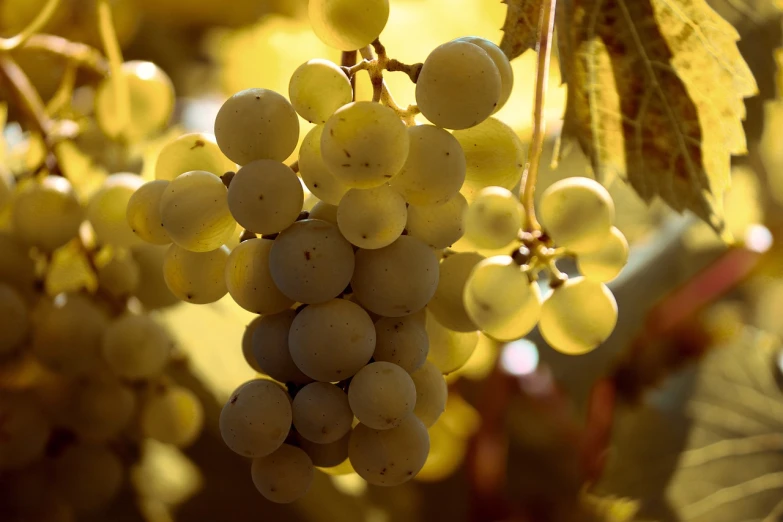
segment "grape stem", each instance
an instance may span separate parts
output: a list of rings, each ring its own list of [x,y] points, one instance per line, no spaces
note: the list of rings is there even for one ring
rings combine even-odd
[[[372,48],[368,46],[358,50],[368,65],[367,67],[373,87],[373,101],[381,103],[392,109],[408,126],[415,125],[415,116],[421,112],[416,105],[410,105],[405,109],[401,108],[394,100],[383,79],[383,70],[387,68],[389,61],[384,48],[377,39],[372,45],[381,51],[377,58],[374,55]]]
[[[51,19],[60,3],[61,0],[48,0],[45,6],[41,9],[36,17],[25,27],[17,34],[9,38],[0,38],[0,51],[10,51],[20,47],[32,36],[44,27]]]
[[[113,21],[111,9],[108,0],[98,0],[97,9],[100,38],[106,55],[109,61],[109,67],[112,78],[112,83],[117,111],[117,128],[124,129],[130,120],[130,98],[128,82],[121,72],[123,60],[120,46]]]
[[[102,54],[96,49],[88,45],[77,42],[73,42],[59,36],[48,34],[33,34],[22,46],[23,48],[46,52],[60,56],[69,62],[77,64],[81,67],[88,69],[102,77],[108,75],[109,69],[108,63]]]

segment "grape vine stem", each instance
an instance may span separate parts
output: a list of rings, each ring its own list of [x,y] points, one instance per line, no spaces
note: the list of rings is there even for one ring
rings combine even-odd
[[[17,34],[9,38],[0,38],[0,51],[11,51],[21,46],[33,35],[42,29],[51,19],[62,0],[48,0],[45,6],[41,9],[36,17],[25,27]]]
[[[117,110],[117,118],[116,127],[123,130],[130,120],[130,96],[128,83],[121,73],[123,60],[121,48],[117,37],[109,0],[99,0],[97,6],[98,23],[100,36],[104,51],[108,59],[115,99]]]

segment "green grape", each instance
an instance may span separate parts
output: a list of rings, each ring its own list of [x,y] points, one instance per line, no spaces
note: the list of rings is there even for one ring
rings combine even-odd
[[[22,242],[49,252],[53,251],[76,237],[84,217],[84,212],[70,182],[66,178],[59,176],[47,176],[38,183],[32,182],[23,187],[17,192],[12,209],[12,219],[15,234]]]
[[[139,237],[135,234],[127,220],[127,212],[128,204],[135,191],[143,185],[143,181],[138,175],[125,173],[111,175],[107,177],[100,189],[92,196],[86,209],[86,216],[93,228],[98,242],[102,244],[108,244],[120,247],[128,247],[140,242]]]
[[[297,367],[305,374],[315,380],[325,382],[336,382],[351,377],[369,361],[374,351],[376,340],[375,328],[368,314],[358,305],[343,299],[335,299],[325,303],[308,306],[298,313],[291,326],[289,337],[289,346],[291,355]]]
[[[441,324],[447,328],[459,332],[473,332],[480,328],[472,321],[466,312],[462,297],[464,292],[465,285],[472,270],[480,262],[485,259],[482,255],[472,252],[452,254],[440,262],[438,288],[428,304],[427,308],[437,320]]]
[[[180,247],[195,252],[206,252],[220,248],[236,231],[236,223],[230,212],[227,197],[227,190],[220,178],[206,171],[192,171],[178,177],[169,183],[160,200],[160,217],[164,229],[174,243]]]
[[[468,202],[462,194],[457,193],[449,200],[441,204],[420,206],[411,204],[408,208],[407,230],[410,236],[420,239],[433,248],[439,249],[449,247],[462,237],[465,229],[465,217],[468,211]]]
[[[275,240],[269,255],[269,267],[273,280],[282,293],[294,301],[311,304],[325,302],[338,296],[350,282],[354,269],[354,252],[352,246],[341,234],[337,226],[324,221],[310,219],[297,222],[282,232]]]
[[[289,84],[289,98],[294,108],[299,115],[311,123],[322,124],[338,109],[352,101],[353,91],[350,81],[347,76],[337,65],[330,61],[322,59],[311,59],[298,67],[292,75]]]
[[[425,426],[429,428],[436,422],[445,409],[448,395],[448,390],[446,382],[440,370],[431,361],[426,361],[423,366],[411,375],[416,391],[416,404],[413,412]]]
[[[379,249],[389,245],[399,238],[403,231],[407,220],[407,210],[404,198],[386,184],[372,189],[352,189],[347,192],[340,202],[337,212],[337,223],[343,236],[354,245],[364,249]]]
[[[322,382],[314,382],[303,387],[295,396],[292,405],[293,424],[299,434],[304,438],[312,442],[320,444],[327,444],[335,442],[342,438],[351,431],[353,416],[348,397],[344,391],[333,384]]]
[[[497,68],[500,75],[501,85],[500,95],[497,106],[493,112],[496,112],[502,108],[509,98],[513,87],[513,71],[509,59],[501,49],[494,43],[484,38],[472,36],[457,38],[455,41],[464,41],[481,47],[489,56]]]
[[[44,413],[30,395],[14,394],[3,391],[0,395],[0,419],[2,419],[2,437],[0,437],[0,471],[4,471],[22,468],[31,464],[43,456],[51,430],[50,425]]]
[[[515,195],[506,189],[499,187],[487,187],[478,192],[475,199],[470,205],[465,216],[465,237],[473,244],[480,248],[493,250],[506,247],[516,239],[519,233],[523,217],[523,208]]]
[[[375,361],[385,361],[398,365],[410,374],[415,371],[425,362],[429,349],[429,342],[423,321],[419,319],[418,314],[408,316],[391,318],[383,317],[376,321],[375,326],[377,339],[373,357]]]
[[[3,282],[16,289],[24,299],[30,299],[36,292],[36,279],[35,266],[29,254],[29,248],[22,244],[17,238],[6,232],[0,231],[0,266],[0,282]]]
[[[125,470],[122,462],[117,455],[104,446],[83,443],[69,446],[57,458],[54,463],[54,476],[56,487],[63,495],[66,501],[78,512],[95,512],[109,505],[119,492],[124,479]]]
[[[187,388],[176,386],[167,386],[160,389],[154,390],[152,395],[143,406],[140,417],[141,430],[143,435],[166,444],[170,444],[180,447],[186,447],[193,443],[201,432],[204,424],[204,414],[203,407],[197,396]]]
[[[268,380],[257,379],[247,382],[236,389],[222,409],[219,420],[219,428],[225,444],[233,451],[243,456],[254,458],[266,456],[280,448],[288,435],[292,421],[291,402],[285,390],[278,384]]]
[[[143,184],[133,193],[127,203],[126,212],[126,219],[133,233],[146,242],[152,244],[163,245],[171,243],[171,239],[163,226],[161,214],[160,202],[169,185],[169,180],[155,180]]]
[[[243,241],[231,253],[225,266],[225,284],[231,296],[237,304],[249,311],[260,314],[274,314],[290,308],[294,301],[281,292],[276,285],[270,270],[270,253],[275,241],[259,238]]]
[[[425,307],[436,290],[438,282],[438,260],[433,251],[422,241],[409,236],[401,236],[397,241],[386,247],[374,250],[359,250],[356,254],[356,265],[351,283],[356,299],[364,306],[377,314],[388,317],[399,317],[416,312]]]
[[[321,154],[321,139],[324,125],[317,125],[307,133],[299,150],[299,170],[302,180],[310,191],[323,202],[332,205],[338,205],[340,201],[349,188],[345,183],[329,170],[324,161]]]
[[[26,305],[23,299],[15,289],[4,283],[0,283],[0,356],[4,356],[11,353],[16,349],[20,347],[28,333],[30,320]]]
[[[162,246],[143,244],[132,247],[131,253],[139,268],[139,282],[134,292],[134,296],[139,300],[146,310],[153,310],[170,306],[181,302],[169,289],[164,277],[163,266],[168,247]]]
[[[292,358],[289,348],[289,333],[293,322],[297,314],[294,310],[286,310],[276,314],[266,315],[261,318],[252,335],[251,341],[253,357],[261,371],[279,382],[299,384],[309,383],[313,380],[307,376],[297,367]]]
[[[345,462],[348,458],[348,450],[350,441],[351,431],[350,428],[345,435],[336,441],[328,444],[318,444],[310,441],[300,435],[296,436],[300,448],[306,452],[313,462],[313,465],[322,468],[331,468],[339,465]]]
[[[334,48],[345,51],[355,50],[367,46],[377,38],[383,30],[389,17],[389,0],[309,0],[309,18],[314,32],[324,43]]]
[[[165,72],[152,62],[142,61],[130,61],[122,64],[119,81],[127,82],[129,100],[129,112],[127,121],[123,121],[118,117],[120,104],[116,96],[115,79],[109,76],[98,86],[95,96],[95,116],[100,129],[111,138],[121,138],[131,143],[140,141],[162,130],[168,122],[174,109],[175,95],[173,84]]]
[[[620,230],[615,227],[611,227],[611,233],[605,241],[597,250],[581,253],[577,257],[577,267],[582,274],[589,279],[603,283],[611,281],[618,276],[627,262],[629,248],[627,240]]]
[[[268,159],[281,162],[287,159],[295,149],[299,136],[299,120],[293,107],[282,95],[267,89],[254,88],[241,91],[230,97],[221,107],[215,119],[215,136],[221,151],[234,162],[240,165],[245,165],[255,160]]]
[[[245,328],[241,343],[243,356],[248,365],[254,370],[259,373],[264,373],[264,371],[259,364],[253,352],[253,336],[255,332],[259,327],[265,316],[256,316]],[[286,333],[286,341],[287,339],[287,331]]]
[[[138,315],[126,314],[116,319],[107,327],[103,339],[102,347],[104,359],[113,372],[119,377],[130,380],[148,379],[161,373],[169,359],[173,344],[173,340],[167,331],[154,319],[148,315]]]
[[[473,200],[478,192],[488,186],[497,186],[512,190],[516,187],[522,176],[526,155],[525,148],[514,130],[496,118],[492,117],[469,129],[456,131],[452,134],[457,139],[465,153],[467,167],[465,181],[461,191],[469,201]]]
[[[316,219],[329,222],[336,225],[338,224],[337,215],[338,207],[334,205],[328,204],[320,200],[309,212],[309,219]]]
[[[194,171],[204,171],[209,172],[217,176],[221,176],[227,172],[236,170],[236,165],[223,154],[218,146],[214,135],[205,133],[189,133],[180,136],[166,144],[160,151],[155,166],[155,179],[160,180],[171,181],[184,173]]]
[[[609,193],[600,183],[586,177],[574,177],[561,180],[553,184],[542,194],[539,209],[539,218],[547,233],[557,245],[579,253],[588,252],[599,248],[608,240],[614,218],[614,204]]]
[[[399,426],[408,415],[412,413],[416,402],[416,389],[410,375],[398,365],[387,362],[373,362],[358,371],[351,381],[348,393],[348,398],[352,412],[363,425],[378,430],[385,430]]]
[[[108,263],[102,266],[97,269],[97,274],[99,286],[110,295],[114,297],[119,298],[130,296],[138,288],[140,279],[140,269],[139,265],[129,253],[117,251]]]
[[[225,277],[229,255],[228,249],[224,246],[209,252],[192,252],[172,244],[165,253],[163,264],[163,273],[166,285],[173,294],[180,300],[196,304],[207,304],[218,300],[227,293],[227,285]]]
[[[429,452],[429,437],[425,426],[415,415],[409,414],[397,428],[385,430],[376,430],[361,424],[357,425],[352,432],[349,449],[349,459],[356,472],[370,484],[381,486],[393,486],[401,484],[413,478],[423,466]]]
[[[309,456],[300,448],[285,444],[269,455],[254,459],[251,468],[251,474],[254,485],[267,500],[278,503],[290,503],[304,496],[310,488],[314,474],[313,464]]]
[[[548,344],[557,351],[570,355],[580,355],[590,352],[607,339],[613,331],[617,321],[617,304],[610,290],[602,283],[582,277],[578,277],[569,280],[561,286],[553,290],[542,306],[539,327],[541,334]]]
[[[96,442],[104,442],[119,435],[130,423],[135,413],[136,397],[131,389],[117,381],[106,379],[90,379],[85,381],[77,383],[71,395],[67,411],[68,419],[68,425],[78,434],[81,439]]]
[[[478,332],[459,332],[451,330],[439,323],[428,310],[426,317],[426,329],[429,340],[429,350],[427,360],[431,362],[444,374],[448,374],[457,370],[463,366],[475,351],[479,338]]]
[[[383,185],[399,172],[405,163],[409,147],[409,136],[405,125],[393,110],[381,104],[367,101],[359,101],[344,106],[335,112],[325,123],[321,136],[321,152],[324,163],[337,178],[350,188],[371,188]]]
[[[451,133],[433,125],[417,125],[407,128],[410,145],[406,161],[401,171],[390,180],[390,185],[401,193],[409,203],[417,205],[432,205],[442,203],[452,198],[461,188],[465,179],[466,171],[465,155],[459,143]]]
[[[441,45],[434,49],[425,60],[416,84],[416,101],[423,116],[435,125],[449,129],[465,129],[477,125],[489,117],[499,105],[501,93],[501,76],[491,57],[479,46],[463,41],[453,41]]]

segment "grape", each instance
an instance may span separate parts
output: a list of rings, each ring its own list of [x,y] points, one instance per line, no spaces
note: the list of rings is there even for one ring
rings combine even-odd
[[[349,188],[345,183],[329,170],[324,161],[321,154],[321,139],[324,125],[317,125],[307,133],[299,150],[299,169],[301,178],[309,190],[322,201],[331,205],[338,205],[340,201]]]
[[[255,486],[266,499],[278,503],[290,503],[305,495],[309,489],[314,475],[313,464],[309,456],[300,448],[285,444],[269,455],[254,459],[251,468],[252,479]]]
[[[293,424],[299,434],[309,441],[320,444],[326,444],[335,442],[351,431],[353,416],[346,393],[335,385],[323,382],[315,382],[307,385],[298,392],[293,400],[292,407]]]
[[[169,185],[169,180],[156,180],[145,183],[133,193],[127,203],[126,218],[131,230],[140,238],[148,243],[163,245],[171,243],[171,239],[163,226],[161,214],[161,200]]]
[[[416,314],[402,317],[386,318],[380,318],[375,324],[377,340],[373,357],[375,361],[384,361],[396,364],[409,373],[418,369],[425,362],[429,348],[429,342],[423,321]]]
[[[50,435],[50,426],[46,418],[38,405],[30,396],[3,392],[0,396],[0,419],[2,419],[2,437],[0,437],[0,471],[23,468],[43,456],[46,444]]]
[[[295,310],[287,310],[276,314],[263,316],[252,335],[252,352],[255,360],[262,371],[279,382],[299,384],[311,382],[312,380],[300,371],[292,359],[289,347],[289,333],[296,314]]]
[[[496,118],[492,117],[472,128],[453,132],[465,153],[467,167],[465,181],[461,191],[471,202],[482,188],[492,186],[497,186],[513,190],[520,181],[525,161],[525,148],[514,130]]]
[[[418,418],[411,414],[407,416],[398,427],[386,430],[375,430],[360,423],[352,432],[349,449],[349,459],[356,472],[370,484],[382,486],[393,486],[401,484],[413,478],[424,465],[429,451],[429,438],[426,428]]]
[[[291,402],[287,394],[280,385],[268,380],[257,379],[244,384],[234,391],[221,412],[219,422],[220,431],[224,441],[231,450],[242,456],[256,458],[271,454],[281,446],[288,435],[292,420]]]
[[[338,207],[334,205],[328,204],[320,200],[309,212],[309,219],[317,219],[338,225],[337,216]]]
[[[12,218],[15,235],[24,243],[51,252],[76,237],[84,217],[84,213],[71,184],[66,178],[59,176],[47,176],[38,183],[32,182],[23,187],[16,195],[12,209]]]
[[[380,315],[390,317],[398,317],[410,314],[424,308],[436,290],[438,281],[438,260],[433,251],[421,240],[408,236],[402,236],[389,246],[375,250],[359,250],[356,254],[356,264],[351,284],[355,297],[363,306]]]
[[[108,76],[98,87],[95,94],[95,115],[98,125],[105,134],[112,138],[121,138],[130,143],[135,143],[163,129],[168,122],[174,109],[175,95],[173,84],[165,72],[152,62],[142,61],[130,61],[122,64],[120,72],[121,81],[127,82],[129,107],[128,121],[123,121],[118,117],[120,105],[116,96],[115,79]]]
[[[582,277],[578,277],[569,280],[561,286],[553,290],[542,306],[539,327],[542,336],[551,347],[560,352],[570,355],[580,355],[591,351],[606,340],[612,332],[616,324],[618,311],[616,302],[610,290],[602,283]]]
[[[350,282],[354,268],[354,254],[352,246],[340,233],[337,226],[324,221],[307,219],[295,223],[276,238],[269,254],[269,268],[274,282],[284,295],[297,302],[312,304],[327,301],[339,295]]]
[[[479,329],[477,325],[472,321],[466,312],[462,297],[467,280],[474,267],[485,258],[480,254],[472,252],[464,252],[451,255],[442,260],[439,267],[439,279],[436,291],[429,303],[427,308],[440,323],[447,328],[459,332],[471,332]]]
[[[408,209],[407,229],[410,236],[420,239],[433,248],[445,248],[451,246],[463,236],[465,225],[465,217],[468,210],[468,203],[462,194],[457,193],[450,200],[438,205],[428,205],[424,206],[410,205]]]
[[[163,273],[166,284],[170,291],[180,300],[196,304],[204,304],[216,301],[225,295],[227,291],[225,275],[229,253],[228,249],[224,246],[209,252],[192,252],[172,244],[165,253],[163,265]]]
[[[122,430],[128,426],[135,412],[136,399],[132,389],[113,380],[106,380],[90,379],[77,385],[72,395],[70,407],[67,412],[68,416],[68,423],[82,439],[100,442],[105,441],[119,435]]]
[[[328,444],[318,444],[310,441],[298,434],[297,441],[302,450],[304,450],[312,460],[314,466],[325,468],[331,468],[339,465],[347,461],[351,432],[350,428],[345,435],[336,441]]]
[[[241,165],[245,165],[255,160],[265,159],[285,161],[297,146],[299,135],[299,120],[293,107],[282,95],[267,89],[254,88],[238,92],[229,98],[221,107],[215,119],[215,136],[220,149],[229,159]]]
[[[340,50],[347,51],[359,49],[368,45],[378,37],[385,27],[389,14],[389,0],[310,0],[309,5],[309,18],[314,32],[323,42],[332,47]]]
[[[111,451],[103,446],[88,444],[77,444],[67,447],[54,463],[54,476],[57,487],[70,505],[78,511],[85,512],[93,512],[105,507],[112,501],[119,491],[124,478],[124,468],[120,459]]]
[[[140,424],[143,435],[166,444],[171,444],[181,448],[192,444],[201,432],[204,422],[204,414],[203,407],[196,396],[187,388],[176,386],[167,386],[164,388],[155,390],[153,396],[148,399],[141,412]]]
[[[293,301],[282,293],[275,284],[270,271],[270,253],[275,241],[257,238],[245,241],[239,244],[230,255],[225,266],[225,284],[231,296],[237,304],[249,311],[260,314],[274,314],[291,307]]]
[[[303,118],[312,123],[322,124],[339,108],[352,101],[353,91],[350,81],[347,76],[337,65],[330,61],[321,59],[311,59],[298,67],[292,75],[289,84],[289,97],[294,108]]]
[[[468,208],[465,218],[465,238],[478,247],[486,249],[497,249],[504,248],[517,238],[522,223],[523,209],[516,196],[506,189],[499,187],[488,187],[481,190]]]
[[[297,315],[292,324],[289,337],[289,346],[292,358],[299,369],[310,378],[324,382],[334,382],[351,377],[365,365],[371,357],[375,348],[376,336],[372,320],[360,306],[342,299],[335,299],[321,304],[309,305]]]
[[[264,316],[257,316],[246,326],[241,343],[243,356],[248,365],[254,370],[259,373],[263,373],[264,371],[259,364],[253,352],[253,336],[256,330],[260,325],[264,318]],[[286,351],[287,349],[287,342],[286,344]]]
[[[465,155],[458,141],[448,132],[432,125],[417,125],[407,128],[410,145],[406,161],[401,171],[390,180],[390,185],[401,193],[409,203],[417,205],[430,205],[442,203],[452,198],[460,189],[465,179],[466,169]]]
[[[453,41],[441,45],[434,49],[425,60],[416,84],[416,100],[422,115],[435,125],[450,129],[463,129],[475,126],[489,117],[499,105],[501,90],[501,77],[492,59],[485,50],[474,44],[462,41]]]
[[[133,247],[131,251],[133,257],[139,268],[139,283],[135,290],[134,295],[148,311],[169,306],[179,303],[180,301],[169,289],[164,277],[163,268],[165,258],[168,248],[161,246],[142,244]]]
[[[103,337],[102,349],[104,358],[116,375],[129,380],[146,379],[161,373],[169,359],[174,342],[168,332],[149,315],[137,315],[127,314],[116,319],[107,327]]]
[[[456,41],[464,41],[481,47],[489,56],[499,71],[501,82],[501,86],[500,95],[497,106],[494,111],[495,113],[502,108],[510,97],[513,85],[513,71],[508,58],[502,50],[492,42],[484,38],[471,36],[458,38]]]
[[[372,189],[352,189],[347,192],[340,202],[337,212],[337,221],[340,231],[352,244],[365,249],[378,249],[391,244],[399,237],[404,229],[407,218],[407,210],[405,201],[402,196],[387,185],[383,185]]]
[[[36,280],[35,267],[32,260],[29,255],[29,249],[22,244],[13,236],[9,233],[0,231],[0,266],[0,281],[5,283],[16,289],[24,298],[31,298],[35,292]]]
[[[393,428],[399,426],[405,417],[412,413],[416,402],[416,389],[410,375],[398,365],[387,362],[373,362],[358,371],[351,381],[348,393],[348,398],[351,410],[361,423],[373,429],[382,430]]]
[[[371,188],[381,186],[400,171],[406,160],[409,147],[409,138],[406,127],[393,110],[381,104],[367,101],[359,101],[344,106],[335,112],[325,123],[321,136],[321,152],[325,165],[338,179],[351,188]]]
[[[592,179],[581,177],[573,177],[561,180],[551,185],[541,196],[539,212],[539,218],[547,233],[557,245],[579,253],[588,252],[600,248],[609,237],[614,216],[614,204],[607,190],[600,184]]]
[[[416,404],[414,409],[414,413],[425,426],[429,428],[436,422],[445,409],[448,393],[447,384],[440,370],[431,362],[427,360],[422,367],[413,373],[411,375],[416,391]]]
[[[217,176],[221,176],[227,172],[236,170],[236,165],[224,156],[217,144],[214,135],[203,133],[189,133],[180,136],[166,144],[160,151],[155,166],[155,179],[160,180],[171,181],[184,173],[192,171],[204,171],[209,172]]]
[[[596,250],[584,253],[580,253],[577,257],[577,265],[580,272],[589,279],[600,282],[608,282],[617,277],[627,263],[629,247],[626,238],[618,228],[612,226],[610,234],[604,243]]]
[[[140,276],[140,271],[139,264],[135,261],[131,255],[125,252],[116,251],[109,262],[97,269],[98,282],[101,288],[113,297],[120,298],[126,297],[130,295],[135,291],[139,284]]]
[[[0,283],[0,357],[10,353],[21,345],[27,334],[29,326],[29,319],[26,304],[16,290],[4,283]]]
[[[279,232],[291,225],[297,218],[303,206],[304,194],[301,184],[295,173],[287,166],[275,160],[256,160],[247,164],[238,171],[231,181],[228,192],[228,206],[233,216],[240,225],[253,233],[268,234]]]
[[[429,311],[426,317],[426,328],[430,347],[427,360],[431,362],[444,374],[448,374],[462,367],[470,358],[476,348],[479,338],[478,332],[457,332],[449,329],[440,324]]]
[[[143,181],[138,175],[125,173],[108,176],[99,190],[92,196],[86,210],[86,216],[95,231],[96,238],[99,243],[123,247],[128,247],[140,242],[129,224],[126,216],[128,203],[134,192],[143,185]]]
[[[51,370],[68,375],[84,374],[94,368],[100,359],[101,340],[108,321],[106,314],[84,295],[60,295],[52,307],[42,314],[33,331],[32,352],[39,361]]]

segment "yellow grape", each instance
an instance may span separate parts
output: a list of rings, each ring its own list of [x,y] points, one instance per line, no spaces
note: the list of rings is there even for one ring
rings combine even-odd
[[[496,112],[502,108],[509,98],[513,87],[513,71],[509,59],[501,49],[495,44],[489,40],[479,37],[469,36],[459,38],[455,41],[465,41],[481,47],[489,56],[493,61],[499,72],[501,81],[501,90],[498,104],[493,112]]]
[[[143,435],[167,444],[172,444],[179,447],[185,447],[193,443],[201,432],[204,424],[204,414],[203,407],[197,396],[187,388],[176,386],[168,386],[154,390],[143,406],[140,417],[141,430]]]
[[[170,181],[187,172],[194,171],[205,171],[220,176],[227,172],[236,170],[236,165],[223,154],[218,146],[214,135],[203,133],[189,133],[180,136],[165,145],[161,150],[158,156],[155,167],[155,176],[157,180],[165,180]]]
[[[37,247],[45,251],[50,252],[65,244],[77,235],[85,213],[70,182],[62,176],[47,176],[39,182],[31,182],[18,191],[14,200],[12,210],[12,217],[15,234],[23,243]]]
[[[383,185],[378,187],[369,189],[350,189],[342,198],[337,210],[337,223],[340,231],[344,237],[354,245],[364,249],[377,249],[386,247],[398,239],[404,230],[407,219],[407,211],[405,199],[397,192],[387,185]]]
[[[312,482],[314,473],[313,464],[306,452],[295,446],[284,444],[272,454],[254,459],[251,468],[251,474],[254,485],[265,498],[275,503],[290,503],[305,495],[309,489]]]
[[[289,87],[289,98],[294,108],[303,118],[312,123],[322,124],[340,107],[352,101],[353,91],[350,81],[345,73],[335,63],[322,59],[311,59],[298,67],[291,76]]]
[[[479,338],[478,332],[458,332],[447,328],[438,322],[436,318],[428,311],[426,317],[426,329],[429,340],[429,351],[427,359],[433,363],[444,375],[460,369],[468,360],[476,348]]]
[[[380,35],[386,25],[389,15],[389,0],[309,0],[309,18],[314,32],[325,44],[340,50],[347,51],[359,49],[368,45]]]
[[[229,293],[237,304],[249,311],[260,314],[275,314],[285,310],[293,305],[294,301],[281,292],[275,283],[270,270],[270,253],[275,242],[267,239],[256,238],[241,242],[231,253],[225,266],[225,285]]]
[[[165,253],[163,264],[163,273],[166,284],[171,292],[180,300],[196,304],[207,304],[218,300],[226,294],[227,288],[224,274],[229,256],[229,250],[224,246],[209,252],[192,252],[172,244]]]
[[[138,237],[148,243],[159,245],[171,244],[171,239],[163,226],[160,207],[161,200],[169,185],[169,181],[160,179],[145,183],[138,188],[131,196],[127,203],[126,218],[131,229]]]
[[[514,241],[518,235],[522,224],[523,208],[516,196],[508,190],[501,187],[486,187],[480,191],[465,213],[465,238],[478,247],[485,249],[502,249]]]
[[[440,262],[438,288],[426,308],[436,317],[437,321],[447,328],[459,332],[473,332],[480,328],[471,320],[466,311],[462,296],[464,292],[465,285],[473,268],[486,257],[474,252],[465,252],[450,255]]]
[[[299,152],[299,168],[301,179],[312,193],[324,203],[336,206],[350,187],[332,173],[326,165],[321,154],[321,138],[324,127],[323,125],[317,125],[306,134]]]
[[[420,206],[411,204],[408,208],[408,216],[406,228],[411,236],[419,238],[433,248],[447,248],[459,240],[463,235],[465,230],[466,216],[469,210],[467,201],[462,194],[456,193],[451,199],[441,204]]]
[[[91,198],[86,210],[86,215],[92,226],[99,244],[109,244],[120,247],[127,247],[140,243],[140,239],[134,232],[127,220],[127,210],[129,201],[136,191],[144,184],[140,176],[133,174],[123,173],[108,176],[101,187]]]
[[[589,279],[604,283],[612,280],[618,276],[627,262],[629,248],[627,240],[620,230],[612,226],[610,235],[598,249],[584,253],[580,253],[577,257],[577,267],[582,274]]]

